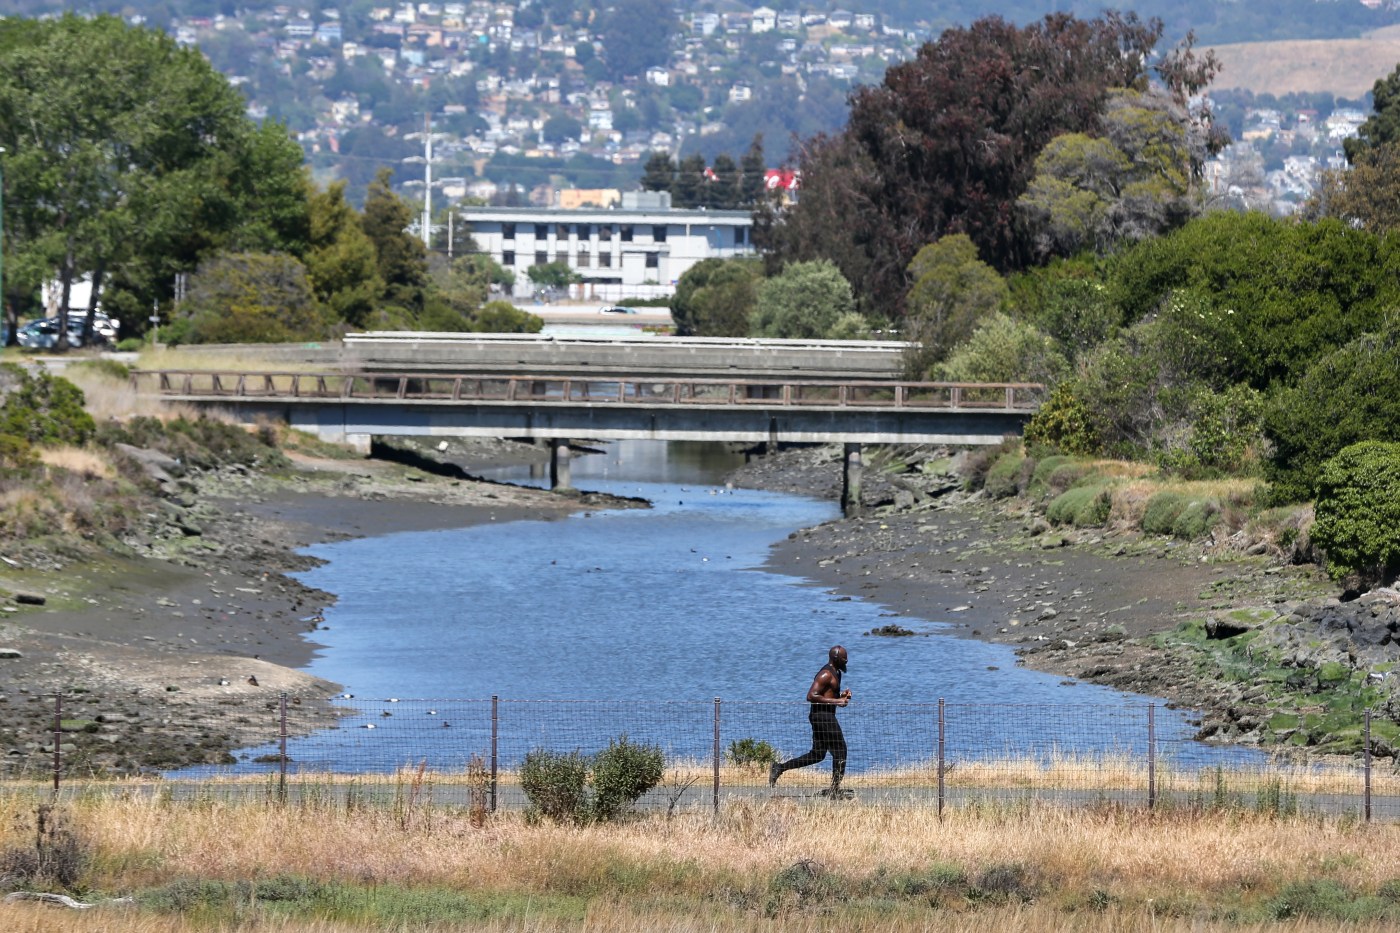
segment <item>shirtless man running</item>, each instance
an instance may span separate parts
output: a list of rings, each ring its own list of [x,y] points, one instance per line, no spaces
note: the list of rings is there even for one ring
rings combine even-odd
[[[837,645],[829,650],[829,662],[817,672],[806,698],[810,705],[809,718],[813,734],[812,747],[807,753],[785,762],[772,764],[769,773],[770,787],[775,785],[779,777],[787,771],[815,764],[823,760],[828,752],[832,755],[832,783],[830,789],[824,793],[834,798],[842,795],[840,785],[844,775],[847,761],[847,748],[842,731],[836,717],[836,708],[848,706],[852,691],[841,689],[841,678],[847,667],[847,653],[844,647]]]

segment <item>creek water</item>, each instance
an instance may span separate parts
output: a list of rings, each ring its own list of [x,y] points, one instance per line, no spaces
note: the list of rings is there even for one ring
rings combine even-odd
[[[307,584],[337,594],[317,638],[325,646],[307,670],[345,686],[350,714],[339,727],[295,740],[294,761],[345,770],[382,771],[425,758],[434,766],[455,767],[490,746],[491,697],[496,695],[500,755],[507,764],[538,745],[595,750],[620,733],[661,744],[670,754],[703,760],[712,752],[717,720],[722,746],[743,737],[763,738],[789,754],[805,750],[810,737],[803,698],[830,645],[845,644],[851,656],[845,682],[856,698],[840,715],[852,750],[851,771],[929,760],[937,742],[938,700],[944,700],[945,740],[962,754],[983,756],[1144,755],[1150,698],[1024,669],[1008,647],[937,633],[942,621],[899,618],[903,626],[935,632],[928,637],[868,637],[863,634],[888,622],[884,606],[837,596],[804,580],[761,569],[770,546],[798,529],[839,517],[835,504],[793,495],[725,488],[720,477],[738,463],[719,446],[624,442],[573,460],[574,486],[649,499],[651,509],[592,511],[553,521],[489,522],[466,528],[369,537],[308,548],[326,563],[299,576]],[[1186,716],[1156,700],[1153,712],[1154,746],[1184,766],[1240,759],[1244,752],[1195,743]],[[524,468],[494,471],[492,478],[539,484],[545,481]],[[248,750],[235,770],[254,769],[252,758],[272,747]]]

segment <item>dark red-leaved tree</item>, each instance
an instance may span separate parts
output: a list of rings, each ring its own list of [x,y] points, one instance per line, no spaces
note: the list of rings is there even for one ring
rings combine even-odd
[[[994,16],[948,32],[923,46],[915,59],[891,68],[880,85],[861,88],[852,95],[850,122],[841,134],[809,140],[800,151],[801,199],[767,231],[765,244],[776,263],[817,258],[833,259],[852,283],[866,313],[898,318],[907,286],[907,264],[921,247],[948,233],[965,233],[975,242],[983,259],[1002,271],[1024,267],[1032,256],[1027,244],[1018,238],[1014,205],[1032,177],[1036,155],[1053,137],[1070,132],[1094,133],[1109,88],[1146,88],[1149,55],[1162,34],[1161,22],[1111,12],[1090,21],[1059,13],[1021,28]]]

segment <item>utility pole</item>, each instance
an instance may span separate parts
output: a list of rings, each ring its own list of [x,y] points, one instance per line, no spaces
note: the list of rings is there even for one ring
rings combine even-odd
[[[432,151],[433,135],[431,128],[429,115],[425,113],[425,127],[424,131],[425,147],[425,176],[423,222],[423,239],[426,247],[431,248],[432,215],[431,210],[432,172]]]
[[[424,141],[424,155],[409,157],[401,160],[406,163],[414,163],[423,162],[425,167],[424,190],[424,203],[421,221],[421,238],[425,246],[431,249],[432,212],[432,202],[431,193],[433,185],[432,174],[433,150],[433,140],[435,135],[449,135],[432,133],[430,114],[425,114],[425,127],[423,132],[406,134],[405,139],[417,139],[421,136]]]

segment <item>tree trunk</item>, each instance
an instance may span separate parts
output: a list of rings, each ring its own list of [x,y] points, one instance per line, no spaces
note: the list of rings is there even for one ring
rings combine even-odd
[[[93,344],[95,329],[95,315],[98,309],[100,290],[105,273],[105,260],[100,260],[93,274],[88,308],[83,330],[83,346],[89,346]]]
[[[61,268],[61,287],[59,307],[57,312],[58,330],[55,349],[62,351],[69,349],[68,332],[68,309],[70,301],[74,262],[73,253],[70,246]]]

